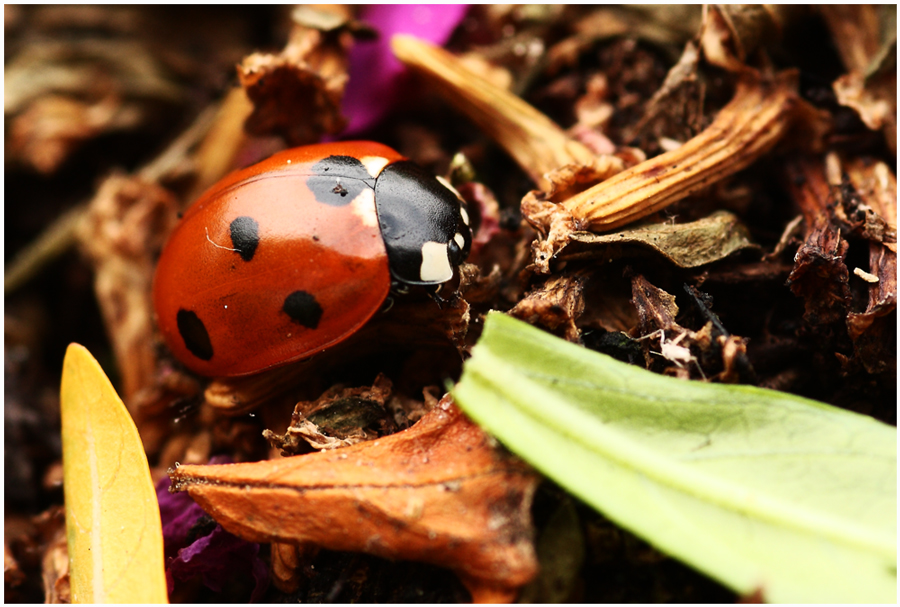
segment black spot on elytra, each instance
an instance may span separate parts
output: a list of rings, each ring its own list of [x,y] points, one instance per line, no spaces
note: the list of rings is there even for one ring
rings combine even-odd
[[[332,206],[342,206],[348,204],[354,200],[364,188],[374,188],[375,179],[371,177],[363,164],[357,159],[350,156],[330,156],[315,163],[311,168],[312,175],[307,179],[307,186],[313,193],[317,201]]]
[[[209,361],[213,356],[213,350],[209,335],[202,320],[193,311],[180,309],[177,314],[176,319],[178,330],[187,348],[193,355],[202,360]]]
[[[230,232],[233,247],[244,261],[248,262],[252,260],[259,243],[259,225],[254,219],[248,216],[241,216],[232,221],[230,225]]]
[[[311,329],[316,329],[323,313],[323,309],[312,294],[302,290],[291,293],[285,300],[283,306],[283,311],[294,321],[301,325]]]

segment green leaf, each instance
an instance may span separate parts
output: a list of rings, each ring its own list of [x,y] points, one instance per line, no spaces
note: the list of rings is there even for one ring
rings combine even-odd
[[[100,366],[85,348],[71,343],[64,358],[61,391],[61,406],[66,527],[70,567],[71,598],[73,603],[166,603],[168,598],[164,567],[163,542],[159,508],[146,457],[140,437],[131,417]]]
[[[657,375],[561,340],[500,313],[492,313],[453,394],[461,407],[509,448],[566,489],[665,552],[693,566],[742,594],[759,590],[770,602],[896,602],[896,429],[868,417],[795,396],[759,388],[684,381]]]

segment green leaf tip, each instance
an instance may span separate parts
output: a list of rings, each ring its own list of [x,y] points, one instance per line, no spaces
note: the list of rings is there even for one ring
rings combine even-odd
[[[711,384],[661,376],[567,342],[498,312],[492,312],[452,395],[466,413],[541,472],[619,524],[740,593],[759,591],[768,602],[896,602],[896,429],[871,418],[789,394],[750,386]]]

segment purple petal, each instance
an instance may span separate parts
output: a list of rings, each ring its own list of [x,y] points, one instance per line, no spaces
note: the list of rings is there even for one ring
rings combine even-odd
[[[169,493],[170,479],[165,477],[156,487],[163,530],[165,553],[167,557],[166,574],[170,594],[177,579],[182,581],[201,576],[204,585],[215,592],[220,592],[227,581],[237,576],[252,575],[255,582],[250,602],[260,601],[268,583],[268,567],[259,557],[259,544],[245,541],[227,532],[218,523],[212,528],[211,519],[205,518],[205,512],[185,493]],[[197,538],[198,524],[203,525],[204,519],[212,531]],[[230,459],[223,456],[211,458],[210,464],[230,463]]]
[[[350,54],[349,80],[345,93],[343,110],[349,121],[347,129],[342,133],[343,137],[354,135],[373,126],[386,115],[396,99],[399,86],[402,81],[405,69],[402,63],[394,57],[390,47],[391,36],[400,33],[407,33],[438,45],[444,45],[464,17],[469,5],[405,5],[368,5],[362,10],[361,18],[379,32],[378,40],[356,43]]]
[[[244,541],[227,532],[219,525],[211,533],[199,539],[187,547],[179,551],[177,557],[168,563],[168,569],[175,580],[187,580],[201,575],[204,586],[215,592],[221,592],[227,582],[237,575],[251,574],[255,581],[252,601],[259,600],[268,583],[268,569],[259,557],[259,544]],[[249,563],[251,571],[247,571]]]

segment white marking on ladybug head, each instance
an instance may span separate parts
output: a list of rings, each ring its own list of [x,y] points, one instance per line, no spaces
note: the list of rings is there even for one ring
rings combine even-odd
[[[453,275],[453,270],[449,260],[447,244],[430,241],[424,243],[421,250],[422,258],[422,263],[420,271],[420,278],[422,282],[431,283],[439,283],[448,281]]]
[[[360,159],[360,161],[366,169],[370,176],[374,178],[377,178],[385,167],[389,164],[389,160],[385,158],[377,156],[365,156]]]
[[[361,221],[366,227],[377,227],[379,226],[375,203],[375,194],[372,188],[364,187],[350,204],[352,211]]]
[[[456,197],[463,201],[462,197],[458,191],[448,180],[441,176],[436,176],[436,178],[439,182],[456,195]]]
[[[456,243],[460,249],[463,249],[465,244],[465,239],[463,235],[459,233],[456,233],[453,239]]]
[[[469,225],[469,216],[465,205],[460,205],[460,210],[459,208],[461,218],[464,224],[467,226]]]

